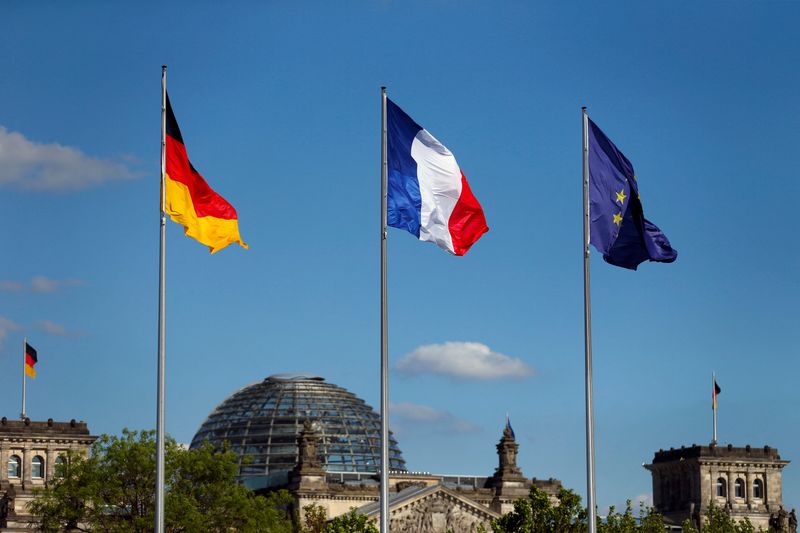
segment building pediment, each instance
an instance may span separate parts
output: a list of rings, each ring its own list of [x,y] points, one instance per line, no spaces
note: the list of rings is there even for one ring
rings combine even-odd
[[[390,514],[390,530],[399,533],[446,533],[450,531],[454,533],[475,533],[481,525],[486,530],[490,530],[489,523],[501,515],[461,494],[440,485],[426,487],[410,487],[390,496],[389,508]],[[377,520],[380,510],[376,502],[362,507],[358,511]]]

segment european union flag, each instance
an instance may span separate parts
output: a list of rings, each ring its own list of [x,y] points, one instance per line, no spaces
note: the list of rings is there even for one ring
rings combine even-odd
[[[672,248],[667,238],[660,229],[644,217],[633,166],[596,124],[588,120],[588,140],[590,215],[590,243],[603,254],[604,261],[616,266],[636,270],[639,264],[647,260],[667,263],[674,262],[678,252]]]

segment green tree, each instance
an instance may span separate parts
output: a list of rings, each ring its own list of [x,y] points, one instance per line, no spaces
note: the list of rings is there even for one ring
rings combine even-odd
[[[145,533],[153,530],[155,507],[155,432],[124,430],[121,436],[102,436],[94,443],[90,457],[70,453],[47,487],[38,492],[28,509],[37,518],[35,524],[42,532],[71,530],[116,533]],[[193,450],[185,450],[168,438],[165,444],[165,528],[168,533],[240,532],[291,533],[292,527],[288,512],[291,500],[286,492],[275,493],[268,498],[256,496],[235,481],[238,456],[227,450],[215,452],[209,444]]]
[[[642,533],[663,533],[665,529],[664,517],[651,506],[645,506],[644,502],[640,502],[640,528],[638,531]]]
[[[316,504],[313,504],[303,507],[303,516],[300,533],[379,533],[377,527],[373,521],[365,515],[358,513],[355,508],[351,508],[349,512],[345,514],[328,521],[326,512],[324,508]]]
[[[631,500],[627,500],[625,512],[621,514],[617,512],[614,506],[610,506],[608,515],[604,521],[598,519],[598,525],[597,529],[598,533],[663,533],[665,528],[662,516],[656,512],[652,507],[648,507],[641,503],[640,506],[638,519],[634,516],[632,506]]]
[[[581,533],[586,531],[588,518],[579,496],[570,490],[561,488],[557,494],[557,501],[555,505],[545,492],[533,487],[528,498],[515,501],[514,510],[491,523],[493,533]],[[612,506],[605,520],[597,519],[597,533],[663,533],[665,529],[663,518],[652,508],[641,505],[638,518],[634,516],[630,499],[626,505],[625,513],[619,514]]]
[[[534,486],[531,489],[529,498],[522,498],[516,501],[512,511],[493,521],[491,525],[493,533],[578,533],[586,530],[587,514],[581,505],[581,498],[570,489],[560,488],[557,494],[558,505],[553,505],[547,493]]]
[[[322,506],[315,504],[311,504],[303,507],[303,516],[301,526],[300,533],[323,533],[325,527],[327,522],[327,514],[325,510]]]
[[[366,515],[358,513],[353,507],[349,512],[339,516],[333,519],[325,526],[324,533],[378,533],[378,529],[373,521]]]
[[[55,478],[50,483],[48,489],[37,494],[37,498],[29,505],[29,509],[40,518],[36,525],[45,532],[66,530],[75,531],[87,531],[81,527],[86,515],[86,502],[91,500],[92,495],[90,485],[87,481],[92,474],[84,456],[75,452],[71,451],[63,456],[64,461],[55,467]]]
[[[755,528],[746,516],[741,522],[733,519],[725,509],[716,505],[712,499],[709,506],[704,513],[703,518],[702,533],[755,533]],[[699,533],[688,518],[682,525],[684,533]]]

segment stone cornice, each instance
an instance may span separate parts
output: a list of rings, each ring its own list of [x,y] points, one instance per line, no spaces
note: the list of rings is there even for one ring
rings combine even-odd
[[[404,510],[415,506],[430,499],[443,498],[457,505],[469,510],[473,514],[479,516],[486,520],[493,520],[502,516],[485,506],[461,494],[459,494],[445,487],[439,485],[430,488],[399,502],[390,502],[389,507],[391,514],[399,514]],[[368,516],[376,516],[380,512],[379,508],[365,514]]]
[[[41,437],[11,436],[0,436],[0,442],[21,443],[46,444],[87,444],[91,445],[98,438],[93,436],[87,437],[71,437],[67,438],[63,437],[49,437],[45,438]]]

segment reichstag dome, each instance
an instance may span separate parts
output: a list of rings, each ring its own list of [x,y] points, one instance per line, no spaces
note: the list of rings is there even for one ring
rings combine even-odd
[[[192,440],[191,447],[195,448],[208,439],[216,449],[222,448],[225,442],[240,456],[239,479],[251,489],[282,485],[287,482],[289,471],[296,466],[298,458],[297,438],[306,419],[313,422],[320,436],[320,457],[327,472],[378,472],[380,464],[380,417],[372,408],[354,394],[315,375],[307,374],[277,374],[238,390],[215,408],[203,423]],[[390,469],[405,471],[405,463],[397,442],[390,434]]]

